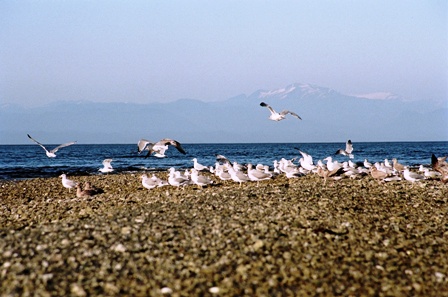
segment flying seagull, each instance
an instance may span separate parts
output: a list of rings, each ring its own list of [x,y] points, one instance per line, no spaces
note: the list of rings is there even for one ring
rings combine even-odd
[[[185,150],[184,150],[179,142],[175,140],[167,138],[163,138],[165,139],[159,140],[160,141],[154,143],[150,141],[145,139],[141,139],[138,143],[138,153],[140,154],[143,150],[148,150],[148,155],[147,153],[146,157],[150,156],[153,152],[155,157],[161,158],[166,157],[165,152],[168,148],[169,145],[174,146],[180,153],[185,154],[186,154]]]
[[[354,157],[353,153],[352,155],[353,150],[353,146],[351,140],[349,139],[346,143],[346,147],[344,151],[344,149],[340,149],[334,154],[341,154],[347,156],[349,156],[350,159],[353,159]]]
[[[287,110],[283,110],[282,112],[278,113],[269,105],[261,101],[260,106],[265,107],[266,107],[270,110],[271,114],[269,117],[269,119],[275,121],[279,121],[285,119],[287,114],[291,114],[291,115],[296,117],[301,120],[301,117],[295,113]]]
[[[103,165],[103,167],[98,170],[101,172],[106,173],[114,171],[113,166],[112,168],[111,162],[114,160],[112,159],[104,159],[102,163]]]
[[[27,134],[28,138],[29,138],[34,142],[40,146],[45,150],[47,157],[53,158],[57,156],[56,155],[55,153],[61,148],[66,147],[72,145],[76,143],[76,141],[65,143],[60,145],[53,149],[49,151],[46,148],[46,147],[36,140],[32,138],[29,134]]]

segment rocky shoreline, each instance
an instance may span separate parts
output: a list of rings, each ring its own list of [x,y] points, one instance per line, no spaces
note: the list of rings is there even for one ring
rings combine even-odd
[[[312,175],[291,179],[280,176],[272,180],[239,185],[232,181],[221,181],[212,176],[216,184],[206,187],[188,186],[183,189],[169,186],[147,190],[140,184],[140,173],[72,177],[76,182],[90,182],[105,192],[89,197],[76,198],[76,191],[64,188],[59,178],[4,182],[0,184],[0,295],[5,296],[165,296],[428,296],[448,296],[448,185],[434,179],[415,183],[404,181],[380,183],[370,177],[324,182],[318,175]],[[166,172],[157,174],[166,179]]]

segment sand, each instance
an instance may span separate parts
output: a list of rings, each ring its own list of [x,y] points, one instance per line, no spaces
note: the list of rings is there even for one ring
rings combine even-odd
[[[346,179],[324,183],[316,174],[290,180],[282,176],[273,180],[239,185],[231,181],[223,182],[215,179],[216,184],[203,189],[191,185],[183,189],[170,186],[148,190],[142,187],[139,177],[141,173],[68,177],[79,182],[89,182],[105,191],[92,197],[77,198],[74,191],[63,187],[59,177],[0,183],[0,296],[11,296],[274,296],[448,296],[448,185],[435,180],[412,183],[406,181],[380,183],[368,176],[357,180]],[[157,174],[166,179],[166,172]]]

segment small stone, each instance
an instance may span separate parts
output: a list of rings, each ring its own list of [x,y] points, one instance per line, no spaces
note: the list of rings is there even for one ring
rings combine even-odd
[[[162,294],[172,294],[173,292],[173,290],[171,288],[167,287],[162,287],[164,288],[160,288],[162,289],[160,290]]]
[[[83,297],[87,295],[85,290],[78,284],[72,284],[71,287],[70,291],[74,296]]]
[[[209,287],[209,292],[213,294],[218,294],[220,291],[219,287],[211,287],[210,289]]]
[[[111,248],[116,252],[118,252],[122,253],[126,251],[126,247],[122,244],[120,243],[116,245]]]

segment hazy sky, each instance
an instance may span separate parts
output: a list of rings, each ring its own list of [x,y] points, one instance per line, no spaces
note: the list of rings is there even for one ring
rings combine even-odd
[[[409,99],[425,99],[448,100],[448,1],[419,0],[377,1],[304,1],[260,0],[146,1],[40,0],[26,1],[2,0],[0,4],[0,103],[12,102],[24,105],[36,105],[59,100],[78,100],[139,102],[170,101],[182,98],[191,98],[207,101],[221,100],[244,93],[248,95],[256,90],[280,88],[292,83],[311,83],[349,94],[377,92],[391,92]]]

